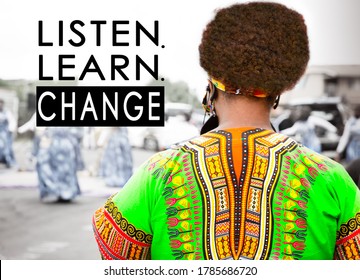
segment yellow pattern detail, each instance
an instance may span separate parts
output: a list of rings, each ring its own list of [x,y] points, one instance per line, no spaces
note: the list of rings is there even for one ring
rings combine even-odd
[[[231,255],[229,240],[229,237],[227,236],[221,236],[223,237],[218,237],[216,240],[216,244],[217,250],[219,254],[219,259],[224,259],[230,257]]]

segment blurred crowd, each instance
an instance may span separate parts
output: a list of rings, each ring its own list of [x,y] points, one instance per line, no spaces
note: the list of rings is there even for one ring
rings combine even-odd
[[[102,148],[102,155],[96,167],[95,175],[102,177],[108,186],[121,188],[131,176],[133,171],[132,147],[139,147],[155,151],[167,148],[173,143],[191,138],[199,134],[201,123],[199,116],[183,109],[179,111],[178,107],[169,111],[166,116],[165,126],[161,128],[135,128],[117,127],[101,129],[90,127],[51,127],[45,128],[36,126],[35,113],[28,122],[17,128],[12,115],[6,108],[4,101],[0,99],[0,163],[9,168],[17,168],[13,147],[14,135],[32,131],[33,141],[32,156],[35,160],[35,166],[38,178],[41,201],[71,201],[81,193],[76,172],[86,167],[80,150]],[[297,106],[283,112],[273,119],[273,125],[275,130],[294,138],[305,146],[319,153],[324,153],[328,149],[329,139],[334,139],[335,146],[329,147],[334,150],[333,159],[343,164],[355,182],[360,186],[360,105],[353,108],[352,116],[345,121],[342,127],[338,127],[332,122],[313,114],[311,106]]]
[[[18,128],[13,125],[13,117],[10,111],[6,109],[4,101],[0,99],[0,163],[5,165],[6,168],[17,168],[17,164],[13,148],[13,138],[15,134],[21,135],[31,130],[33,137],[33,142],[31,156],[35,163],[41,200],[45,202],[66,201],[71,201],[77,197],[81,192],[78,180],[77,172],[86,168],[82,153],[82,148],[89,149],[95,149],[100,146],[102,147],[102,155],[97,166],[96,175],[103,178],[107,186],[114,187],[122,187],[132,174],[133,170],[133,163],[131,150],[131,146],[129,142],[127,128],[123,127],[111,128],[103,129],[100,137],[95,137],[95,128],[73,127],[37,127],[35,113],[30,120]]]
[[[41,202],[71,201],[81,194],[78,179],[78,171],[88,171],[92,175],[102,178],[106,186],[122,188],[133,173],[132,147],[144,148],[155,152],[167,148],[172,144],[187,140],[198,135],[200,131],[190,118],[188,105],[185,109],[177,104],[175,109],[170,105],[171,109],[167,109],[165,125],[164,127],[79,127],[36,127],[36,113],[24,124],[17,128],[10,110],[6,109],[4,101],[0,99],[0,164],[4,164],[6,168],[19,169],[13,150],[13,139],[15,135],[20,136],[26,133],[32,137],[31,160],[37,173]],[[95,162],[84,162],[83,152],[100,150],[100,157],[95,159]]]
[[[333,159],[343,164],[346,169],[360,189],[360,105],[353,106],[351,116],[342,124],[339,120],[339,116],[335,115],[332,123],[325,118],[314,115],[311,107],[304,105],[302,106],[295,106],[281,115],[274,119],[274,125],[276,130],[293,138],[305,146],[319,153],[325,153],[330,148],[334,149]],[[331,145],[332,143],[337,145]]]

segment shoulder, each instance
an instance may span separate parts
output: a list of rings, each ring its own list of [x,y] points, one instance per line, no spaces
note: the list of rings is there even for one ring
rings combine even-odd
[[[320,175],[316,177],[320,180],[324,182],[322,185],[327,186],[330,191],[337,192],[342,191],[348,188],[353,189],[355,185],[353,181],[343,165],[321,154],[315,152],[305,147],[298,147],[300,157],[299,158],[300,161],[306,164],[313,170],[317,170],[316,173]]]

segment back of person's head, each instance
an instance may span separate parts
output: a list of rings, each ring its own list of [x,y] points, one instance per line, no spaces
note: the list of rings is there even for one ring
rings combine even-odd
[[[217,11],[214,19],[206,26],[199,49],[201,65],[211,78],[222,83],[228,89],[238,90],[243,95],[252,96],[259,92],[273,99],[285,91],[290,90],[304,73],[309,59],[309,48],[307,30],[303,17],[297,12],[277,3],[253,2],[242,4],[237,4]]]

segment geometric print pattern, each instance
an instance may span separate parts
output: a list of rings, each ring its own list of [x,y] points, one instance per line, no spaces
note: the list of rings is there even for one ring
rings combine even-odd
[[[126,259],[131,260],[150,259],[150,248],[152,236],[146,234],[142,231],[137,229],[126,221],[118,210],[114,205],[110,198],[106,203],[104,207],[97,210],[93,217],[93,225],[95,236],[101,255],[103,259],[111,260],[116,259],[124,260]]]
[[[339,184],[341,180],[334,179],[334,184],[328,183],[330,192],[320,192],[333,175],[335,163],[305,148],[286,136],[267,130],[260,129],[234,130],[225,131],[221,130],[207,133],[163,153],[156,154],[145,166],[132,183],[156,192],[155,198],[162,203],[138,205],[136,212],[129,213],[125,218],[119,208],[126,201],[117,201],[110,197],[103,208],[98,209],[93,217],[93,224],[95,235],[103,259],[150,259],[150,246],[153,246],[152,257],[158,260],[166,255],[166,259],[189,260],[212,259],[216,260],[261,259],[287,260],[300,259],[307,259],[313,256],[340,259],[360,259],[360,213],[342,225],[337,232],[335,254],[331,242],[325,244],[312,241],[320,240],[323,233],[322,227],[312,228],[322,222],[323,217],[316,216],[319,211],[316,207],[323,205],[324,212],[335,222],[337,210],[331,187]],[[137,224],[142,211],[150,205],[156,209],[159,218],[157,223],[151,225],[156,238],[131,224],[132,215],[136,215]],[[327,230],[328,235],[335,241],[335,232]],[[137,194],[143,194],[142,188],[134,189]],[[148,222],[148,216],[143,222]]]
[[[356,214],[355,218],[350,219],[346,224],[341,225],[340,229],[337,233],[337,238],[335,254],[335,259],[358,260],[360,260],[360,212]]]
[[[191,142],[183,147],[184,150],[192,150],[197,162],[205,168],[196,170],[200,182],[201,192],[205,201],[207,216],[208,221],[214,217],[215,221],[211,223],[204,222],[206,240],[206,244],[217,244],[214,247],[207,245],[206,255],[208,259],[253,259],[257,256],[266,256],[269,248],[271,213],[269,205],[270,197],[269,190],[273,189],[274,181],[270,179],[277,176],[273,174],[278,172],[276,160],[280,157],[274,157],[276,151],[289,144],[278,145],[282,142],[287,141],[287,137],[283,136],[276,139],[272,138],[272,132],[259,129],[245,131],[242,136],[243,154],[240,178],[235,177],[234,169],[233,152],[231,148],[231,133],[224,131],[212,132],[202,136],[202,141]],[[296,142],[291,141],[292,146]],[[266,139],[267,135],[271,138]]]

